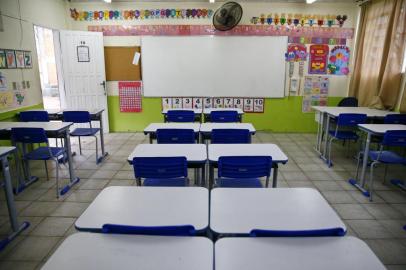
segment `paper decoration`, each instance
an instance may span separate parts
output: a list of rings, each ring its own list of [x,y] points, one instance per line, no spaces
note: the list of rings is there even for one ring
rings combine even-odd
[[[328,95],[329,85],[329,77],[313,76],[305,76],[304,89],[302,105],[302,112],[306,113],[312,111],[311,106],[327,106]]]
[[[237,108],[243,110],[244,108],[244,103],[243,98],[234,98],[233,101],[234,108]]]
[[[7,84],[7,80],[5,76],[5,75],[0,72],[0,91],[6,91],[8,88]]]
[[[289,91],[294,94],[296,94],[298,92],[299,88],[299,79],[297,78],[290,78],[290,89]]]
[[[213,105],[212,98],[207,97],[203,99],[204,103],[204,108],[210,108],[214,107],[211,105]]]
[[[195,109],[199,109],[203,108],[203,98],[197,97],[199,98],[193,98],[193,108]]]
[[[24,59],[24,52],[22,51],[17,51],[16,49],[15,53],[16,63],[16,67],[18,68],[22,68],[26,67],[24,65],[25,60]]]
[[[17,66],[16,61],[15,54],[14,50],[5,50],[7,66],[7,68],[16,68]]]
[[[347,19],[347,15],[338,15],[336,18],[337,22],[338,20],[339,27],[342,27],[344,23]]]
[[[115,10],[93,11],[79,11],[75,8],[70,9],[70,17],[76,21],[109,20],[133,20],[156,19],[208,19],[212,17],[213,13],[213,9],[202,9],[198,8],[190,9],[152,9],[130,10]]]
[[[307,49],[305,45],[299,44],[288,44],[287,52],[285,55],[285,60],[288,62],[293,62],[306,61],[307,57]]]
[[[24,51],[24,64],[25,68],[32,68],[32,56],[30,51]]]
[[[224,98],[223,100],[224,108],[234,108],[233,98],[229,97],[228,98]]]
[[[346,46],[335,46],[330,52],[328,69],[328,73],[332,75],[348,75],[349,73],[349,69],[350,49]]]
[[[243,108],[244,112],[254,112],[254,104],[253,99],[249,98],[244,98],[244,106]]]
[[[222,98],[213,98],[213,102],[212,104],[213,108],[224,108],[224,99]]]
[[[82,46],[77,46],[77,61],[80,62],[90,62],[89,47],[90,46],[86,46],[80,45]]]
[[[192,109],[193,107],[193,98],[187,97],[185,98],[183,98],[182,102],[184,110],[185,109]]]
[[[13,91],[3,91],[5,92],[0,92],[0,110],[3,110],[9,108],[13,106]]]
[[[328,45],[312,45],[311,44],[310,49],[309,69],[308,72],[310,74],[327,74],[327,60],[329,49]]]
[[[119,94],[120,112],[141,112],[142,110],[142,82],[140,81],[135,81],[131,82],[120,82],[118,83],[119,89]]]
[[[252,100],[254,101],[253,102],[254,106],[253,111],[257,113],[263,113],[264,111],[264,99],[262,98],[256,98]]]
[[[0,69],[4,69],[7,68],[7,60],[5,50],[0,50]]]
[[[250,19],[251,24],[257,24],[280,25],[282,26],[286,24],[291,27],[298,27],[299,25],[302,27],[305,25],[309,25],[311,28],[317,21],[317,25],[320,27],[324,26],[331,27],[335,26],[335,20],[337,20],[338,26],[342,27],[347,17],[346,15],[320,15],[292,14],[288,14],[282,13],[279,18],[278,12],[274,14],[274,18],[270,13],[266,18],[264,12],[259,16],[255,16]]]
[[[180,35],[184,36],[193,35],[208,35],[231,36],[277,36],[300,37],[310,38],[317,37],[319,38],[352,39],[354,35],[354,28],[338,28],[308,27],[301,27],[294,30],[289,28],[271,25],[239,25],[228,31],[218,31],[211,25],[130,25],[126,26],[120,25],[92,25],[87,27],[89,31],[102,32],[104,36],[143,36],[147,35],[156,36],[176,36]]]
[[[20,91],[15,91],[13,92],[14,96],[14,102],[16,106],[22,106],[25,100],[26,92],[23,90],[18,90]]]
[[[162,108],[163,110],[167,110],[172,108],[172,98],[168,97],[164,97],[163,99],[162,97]]]
[[[172,108],[176,109],[180,109],[183,108],[182,98],[172,98]]]
[[[138,65],[139,63],[140,58],[141,54],[139,52],[135,52],[132,63],[134,65]]]

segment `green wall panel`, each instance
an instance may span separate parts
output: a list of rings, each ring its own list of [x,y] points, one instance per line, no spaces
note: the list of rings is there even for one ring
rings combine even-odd
[[[252,123],[257,130],[267,130],[275,132],[316,132],[317,127],[315,121],[314,113],[302,113],[302,97],[288,97],[280,99],[265,99],[265,113],[246,113],[243,117],[243,121]],[[108,96],[109,122],[111,132],[142,131],[150,122],[163,122],[163,117],[161,113],[161,98],[142,98],[142,112],[138,113],[121,113],[119,109],[119,96]],[[335,106],[343,97],[329,97],[328,106]]]

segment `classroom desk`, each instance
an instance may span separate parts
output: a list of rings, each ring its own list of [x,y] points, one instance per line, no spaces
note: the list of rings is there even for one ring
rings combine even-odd
[[[203,142],[211,138],[211,133],[213,129],[245,129],[249,130],[251,134],[255,134],[256,130],[252,124],[250,123],[212,123],[208,122],[210,123],[202,123],[200,127],[200,132],[202,139]]]
[[[209,144],[208,147],[209,173],[210,188],[214,180],[214,167],[217,167],[218,160],[220,156],[272,156],[273,176],[273,180],[272,187],[277,187],[278,163],[286,164],[288,162],[288,158],[282,150],[275,144]],[[266,183],[267,188],[269,183]]]
[[[197,135],[200,129],[200,123],[150,123],[144,130],[144,134],[149,136],[150,143],[152,144],[154,139],[156,138],[156,131],[159,129],[193,129]]]
[[[210,228],[215,232],[222,235],[232,234],[235,235],[255,235],[254,230],[266,230],[271,232],[273,236],[288,236],[304,234],[305,235],[315,232],[319,233],[331,231],[335,235],[344,235],[346,232],[346,226],[336,213],[317,190],[309,188],[279,188],[275,189],[257,188],[216,188],[211,191],[210,220]]]
[[[383,136],[386,131],[393,130],[406,130],[406,125],[396,124],[358,124],[359,129],[367,134],[366,141],[365,141],[363,157],[363,162],[359,182],[355,179],[349,179],[349,183],[350,183],[359,189],[365,196],[369,197],[369,192],[365,188],[366,176],[365,178],[368,163],[371,138],[374,135]]]
[[[133,227],[149,227],[172,226],[191,225],[198,233],[204,230],[208,227],[209,205],[209,195],[207,189],[199,187],[117,187],[106,187],[95,199],[80,217],[76,220],[75,227],[79,230],[101,232],[105,231],[106,224],[110,224]]]
[[[205,180],[205,166],[207,159],[207,150],[205,145],[201,144],[138,144],[128,158],[128,162],[132,165],[133,157],[171,157],[182,156],[186,157],[188,163],[188,167],[193,168],[200,168],[202,172],[202,179]],[[142,184],[138,183],[140,185]]]
[[[48,260],[42,268],[42,270],[69,270],[73,269],[90,270],[109,270],[113,269],[120,270],[134,269],[143,270],[161,269],[176,270],[212,270],[214,262],[213,244],[209,239],[201,237],[177,237],[126,235],[103,234],[81,233],[75,233],[67,238],[58,248],[55,252]]]
[[[177,109],[164,109],[163,108],[162,113],[164,117],[164,122],[168,122],[167,119],[167,115],[168,111],[172,110],[181,111],[194,111],[195,115],[195,121],[200,122],[201,122],[201,120],[202,108],[193,108],[195,109],[189,108],[191,109],[184,108],[181,108]]]
[[[242,117],[244,113],[244,112],[242,109],[238,108],[204,108],[203,110],[204,122],[208,122],[211,121],[210,118],[210,113],[213,111],[237,111],[238,115],[239,122],[242,122]]]
[[[267,270],[271,269],[286,270],[300,269],[307,270],[385,270],[385,267],[367,245],[361,240],[351,236],[345,237],[297,237],[291,238],[287,237],[275,238],[222,238],[215,243],[215,270]]]
[[[64,195],[73,185],[81,180],[75,176],[72,161],[72,154],[71,150],[69,128],[74,123],[68,122],[0,122],[0,139],[10,140],[11,134],[11,128],[25,127],[26,128],[32,127],[33,128],[43,128],[49,138],[64,138],[66,151],[68,156],[68,163],[70,178],[70,183],[62,189]],[[17,192],[23,190],[29,185],[38,180],[39,177],[31,176],[29,170],[28,162],[24,162],[23,165],[26,179],[21,183],[19,183],[19,187],[15,188]]]
[[[13,232],[4,239],[0,240],[0,251],[18,235],[24,230],[29,227],[30,224],[28,222],[24,222],[20,224],[17,217],[17,213],[12,189],[13,189],[11,180],[9,164],[8,160],[8,156],[13,153],[17,149],[14,147],[0,147],[0,157],[1,161],[4,180],[4,190],[9,214],[10,224]]]
[[[353,113],[366,114],[369,119],[380,119],[384,118],[387,114],[396,114],[397,112],[388,111],[373,109],[366,107],[338,107],[316,106],[312,106],[313,109],[319,113],[318,126],[318,132],[317,132],[315,149],[317,153],[319,153],[324,161],[328,162],[327,157],[328,132],[330,124],[330,120],[336,118],[342,113]],[[322,151],[323,139],[324,137],[324,148]]]

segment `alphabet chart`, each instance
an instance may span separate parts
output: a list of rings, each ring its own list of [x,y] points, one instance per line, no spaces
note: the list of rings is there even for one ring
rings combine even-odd
[[[119,94],[120,112],[141,112],[142,110],[142,82],[140,81],[135,81],[131,82],[119,82]]]

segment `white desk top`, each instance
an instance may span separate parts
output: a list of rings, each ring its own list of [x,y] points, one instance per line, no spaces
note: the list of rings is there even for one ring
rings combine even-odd
[[[209,161],[213,162],[217,162],[220,156],[272,156],[272,162],[287,162],[288,158],[282,150],[275,144],[209,144],[208,147],[208,157]]]
[[[62,111],[59,109],[31,109],[29,110],[25,110],[28,111],[45,111],[49,114],[56,114]]]
[[[46,131],[52,132],[55,131],[59,131],[68,128],[74,123],[68,122],[0,122],[0,129],[11,130],[11,128],[17,128],[21,127],[28,128],[42,128]]]
[[[207,152],[206,145],[202,144],[138,144],[128,158],[131,163],[134,157],[169,157],[182,156],[186,157],[188,162],[203,162],[207,160]]]
[[[243,110],[242,110],[239,108],[204,108],[203,111],[204,114],[209,114],[213,111],[237,111],[238,114],[244,114]]]
[[[133,226],[169,226],[192,225],[197,230],[204,230],[208,225],[208,190],[200,187],[108,187],[103,190],[77,220],[75,226],[79,229],[102,229],[104,224],[111,224]]]
[[[223,238],[216,242],[215,247],[215,270],[267,270],[271,269],[286,270],[302,269],[306,270],[384,270],[386,269],[376,256],[366,244],[358,238],[348,236],[344,237],[314,237],[300,238],[296,237],[288,238]]]
[[[59,247],[42,268],[44,270],[69,270],[73,269],[88,270],[112,270],[110,269],[123,270],[133,269],[142,270],[156,270],[160,269],[175,270],[213,270],[213,244],[209,239],[201,237],[175,237],[122,235],[106,234],[84,233],[77,233],[68,237]]]
[[[0,157],[4,157],[2,156],[7,155],[12,152],[17,148],[13,146],[0,146]]]
[[[346,226],[335,212],[317,190],[308,188],[278,188],[274,189],[258,188],[247,189],[241,188],[216,188],[211,191],[211,211],[210,226],[213,231],[223,234],[248,234],[254,229],[277,231],[310,231],[335,228],[341,228],[346,232]]]
[[[195,133],[199,132],[200,127],[200,123],[152,123],[148,125],[144,130],[145,133],[154,133],[158,130],[156,129],[193,129]]]
[[[255,128],[254,127],[251,123],[202,123],[200,129],[201,132],[203,132],[207,133],[212,132],[213,129],[247,129],[252,133],[256,132]]]
[[[104,109],[100,109],[96,108],[94,109],[82,108],[76,108],[78,109],[72,108],[66,108],[68,109],[63,109],[59,111],[59,114],[61,114],[65,111],[89,111],[90,114],[96,114],[100,113],[104,111]]]
[[[197,108],[192,108],[186,109],[188,108],[181,108],[177,109],[171,108],[173,109],[164,109],[162,110],[162,114],[167,114],[167,112],[172,110],[181,111],[194,111],[195,114],[201,114],[202,112],[202,108],[196,109]]]
[[[384,117],[388,114],[396,114],[399,112],[381,110],[373,109],[366,107],[340,107],[316,106],[312,106],[313,109],[320,112],[324,112],[335,117],[336,117],[341,113],[356,113],[365,114],[369,117]]]
[[[383,134],[387,131],[392,130],[406,130],[406,125],[396,124],[360,124],[358,125],[361,130],[362,130],[376,134]]]

